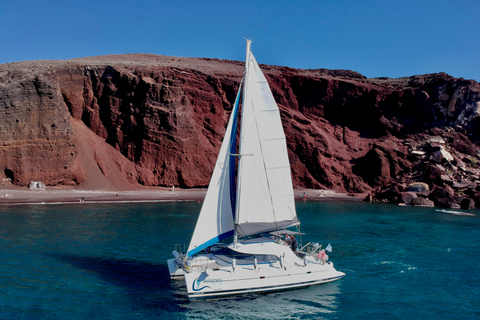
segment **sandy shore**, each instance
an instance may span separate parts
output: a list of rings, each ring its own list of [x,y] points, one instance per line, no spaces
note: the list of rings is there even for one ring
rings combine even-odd
[[[71,188],[50,188],[48,187],[44,190],[14,189],[0,189],[0,206],[11,205],[34,204],[69,204],[111,202],[154,202],[177,201],[203,201],[207,189],[180,189],[176,187],[174,191],[166,188],[153,188],[141,190],[127,191],[78,190]],[[362,199],[361,195],[354,196],[338,193],[328,190],[295,190],[295,196],[297,199],[323,201],[356,201]]]

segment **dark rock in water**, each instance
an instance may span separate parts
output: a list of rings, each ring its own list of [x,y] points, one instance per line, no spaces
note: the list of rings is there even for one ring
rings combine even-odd
[[[430,200],[423,197],[418,197],[413,199],[411,204],[414,206],[423,207],[434,207],[434,202]]]
[[[402,197],[402,195],[397,185],[391,185],[381,189],[381,190],[374,195],[373,200],[375,202],[384,202],[397,203],[401,201]]]
[[[414,192],[404,192],[402,195],[402,199],[407,205],[411,204],[413,200],[417,198],[417,194]]]
[[[472,199],[468,198],[464,198],[460,204],[461,209],[474,209],[475,207],[475,201]]]

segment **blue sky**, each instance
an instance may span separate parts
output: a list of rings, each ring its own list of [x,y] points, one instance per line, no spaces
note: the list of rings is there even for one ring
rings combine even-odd
[[[258,0],[234,1],[186,0],[173,1],[117,0],[113,1],[91,0],[74,1],[44,0],[40,1],[2,0],[0,4],[0,63],[29,60],[52,59],[66,59],[99,55],[130,53],[146,53],[185,57],[204,57],[237,60],[244,60],[245,45],[243,37],[253,38],[252,50],[260,63],[308,69],[322,68],[355,70],[368,77],[399,77],[430,73],[445,72],[453,76],[480,81],[480,0],[405,0],[401,1],[379,0],[326,0],[270,1]]]

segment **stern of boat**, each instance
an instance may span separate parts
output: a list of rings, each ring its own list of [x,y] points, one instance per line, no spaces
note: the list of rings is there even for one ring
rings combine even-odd
[[[170,279],[181,279],[183,278],[185,273],[183,269],[177,265],[176,260],[177,259],[171,259],[167,260],[167,263],[169,271]]]
[[[175,250],[172,253],[174,257],[175,258],[169,259],[167,261],[168,269],[169,271],[170,279],[182,279],[184,276],[185,272],[183,268],[183,254],[179,253]]]

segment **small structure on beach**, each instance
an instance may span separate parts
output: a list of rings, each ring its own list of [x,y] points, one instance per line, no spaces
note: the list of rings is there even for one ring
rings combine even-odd
[[[29,185],[30,190],[45,190],[46,188],[45,184],[43,182],[39,181],[34,181],[32,180]]]

